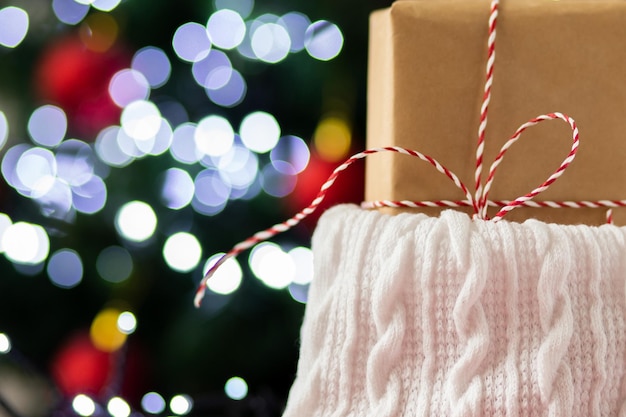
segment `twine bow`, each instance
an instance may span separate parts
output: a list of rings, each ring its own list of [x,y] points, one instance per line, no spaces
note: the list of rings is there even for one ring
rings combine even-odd
[[[496,26],[499,0],[492,0],[489,21],[488,44],[488,57],[486,67],[486,77],[480,115],[476,153],[475,187],[473,195],[459,177],[435,159],[418,151],[394,146],[366,150],[352,156],[335,169],[323,185],[314,200],[306,207],[289,219],[257,233],[236,245],[219,259],[206,273],[198,286],[194,301],[195,306],[199,307],[204,296],[207,282],[224,262],[259,243],[290,229],[317,209],[339,175],[353,163],[370,155],[382,152],[394,152],[415,157],[430,164],[438,171],[448,177],[465,196],[465,200],[413,201],[392,201],[382,200],[362,203],[363,208],[392,207],[472,207],[475,219],[488,220],[487,209],[493,206],[500,208],[491,221],[500,221],[506,214],[520,206],[541,207],[626,207],[626,200],[574,201],[556,202],[552,201],[534,202],[534,198],[549,188],[564,172],[575,158],[579,145],[579,133],[575,121],[570,117],[558,112],[541,115],[521,125],[503,146],[491,165],[484,186],[482,180],[484,147],[495,59]],[[561,120],[569,124],[572,132],[572,147],[561,164],[542,184],[526,194],[511,201],[490,201],[488,197],[497,169],[510,147],[519,140],[523,132],[530,127],[547,120]],[[610,211],[607,215],[607,221],[611,222]]]

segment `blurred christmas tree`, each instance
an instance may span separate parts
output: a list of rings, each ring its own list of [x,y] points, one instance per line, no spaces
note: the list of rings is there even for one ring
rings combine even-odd
[[[90,415],[136,415],[275,416],[280,414],[297,367],[298,334],[312,272],[308,241],[316,219],[227,263],[212,280],[202,308],[192,308],[193,291],[215,255],[255,232],[285,219],[308,203],[331,170],[352,151],[363,147],[368,12],[390,2],[209,0],[0,0],[0,321],[0,416]],[[362,172],[357,167],[340,180],[327,204],[361,199]]]

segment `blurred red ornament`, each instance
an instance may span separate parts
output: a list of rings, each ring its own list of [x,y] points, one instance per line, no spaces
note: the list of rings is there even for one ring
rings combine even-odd
[[[327,194],[325,199],[314,213],[302,221],[310,227],[314,227],[323,211],[334,205],[345,203],[351,203],[360,204],[364,197],[364,161],[357,161],[341,173]],[[308,167],[298,175],[298,182],[293,192],[286,198],[290,209],[295,212],[301,210],[310,204],[319,192],[321,187],[335,169],[344,161],[330,162],[324,160],[312,149]]]
[[[108,87],[112,76],[118,71],[129,66],[131,56],[118,48],[112,47],[103,52],[98,52],[88,49],[78,37],[69,36],[51,43],[38,62],[35,73],[35,86],[37,94],[42,102],[56,104],[67,113],[70,132],[84,139],[93,139],[96,134],[106,126],[119,123],[121,109],[115,105],[108,93]]]
[[[71,337],[60,349],[52,360],[51,369],[52,376],[62,393],[68,396],[72,396],[81,393],[96,395],[104,388],[114,372],[114,355],[97,349],[90,340],[90,335],[86,332]]]
[[[71,397],[80,393],[89,394],[96,397],[107,394],[121,395],[131,402],[137,403],[144,392],[149,375],[146,358],[146,352],[136,343],[127,344],[121,349],[115,352],[105,352],[95,347],[91,339],[88,331],[77,334],[70,338],[59,350],[53,358],[51,364],[51,375],[61,392],[66,396]]]

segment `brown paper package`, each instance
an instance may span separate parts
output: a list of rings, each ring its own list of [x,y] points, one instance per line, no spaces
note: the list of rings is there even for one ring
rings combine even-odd
[[[551,112],[561,112],[575,118],[580,131],[580,148],[576,159],[560,179],[536,200],[581,200],[626,199],[626,3],[622,0],[505,0],[500,3],[497,31],[495,71],[487,130],[483,181],[489,167],[499,150],[521,124],[538,115]],[[435,158],[458,175],[469,188],[474,189],[475,153],[487,55],[489,0],[399,0],[387,9],[373,12],[370,22],[370,48],[368,82],[367,147],[398,146],[414,149]],[[542,183],[561,163],[571,148],[571,130],[564,121],[545,121],[527,130],[507,154],[498,170],[490,196],[491,200],[511,200],[528,192]],[[429,165],[415,158],[397,154],[375,154],[366,160],[366,200],[460,200],[465,198],[452,182]],[[602,224],[605,220],[605,209],[536,209],[521,207],[504,218],[519,221],[529,218],[564,224]],[[616,224],[624,224],[626,208],[615,210]],[[410,209],[414,212],[438,213],[433,209]],[[396,214],[399,209],[383,209]]]

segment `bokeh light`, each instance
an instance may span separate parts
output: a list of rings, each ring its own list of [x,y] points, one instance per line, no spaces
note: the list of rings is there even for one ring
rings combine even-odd
[[[261,172],[261,185],[266,194],[279,198],[285,197],[293,191],[297,183],[297,177],[295,171],[290,164],[281,161],[277,161],[266,165]]]
[[[347,155],[351,146],[352,137],[350,128],[347,122],[343,118],[331,116],[323,119],[318,125],[315,131],[313,141],[315,148],[322,159],[331,162],[336,162],[344,159]]]
[[[44,262],[40,262],[42,263],[33,264],[13,263],[14,269],[19,273],[25,276],[34,276],[38,275],[43,272],[44,268]]]
[[[65,112],[57,106],[51,105],[45,105],[36,109],[30,116],[27,127],[29,134],[34,143],[48,147],[56,147],[64,139],[67,129],[67,118]]]
[[[59,249],[50,256],[47,267],[47,273],[52,283],[57,286],[63,288],[72,288],[76,286],[82,281],[83,275],[83,264],[80,256],[76,251],[69,249]]]
[[[143,158],[147,153],[146,151],[152,148],[154,136],[138,138],[132,137],[123,129],[120,129],[117,133],[117,144],[122,152],[133,158]],[[156,123],[156,119],[152,121]]]
[[[48,256],[50,244],[48,235],[45,230],[41,226],[25,222],[16,222],[7,227],[2,236],[2,245],[6,257],[12,262],[24,264],[38,264],[44,261]]]
[[[8,121],[4,113],[5,112],[0,111],[0,149],[1,151],[7,141],[9,133],[9,128]]]
[[[13,48],[17,46],[23,41],[27,34],[29,27],[29,16],[26,11],[20,8],[12,6],[11,6],[0,9],[0,45],[10,48]]]
[[[288,32],[284,27],[276,23],[266,23],[261,25],[253,32],[251,40],[251,46],[254,53],[258,59],[268,63],[277,63],[286,58],[291,48],[291,40]]]
[[[85,417],[89,417],[93,415],[96,411],[96,407],[95,403],[91,398],[84,394],[77,394],[72,401],[72,407],[75,412],[79,415]]]
[[[118,319],[121,313],[119,310],[112,308],[106,308],[98,313],[92,323],[90,329],[90,338],[95,347],[105,352],[113,352],[119,349],[126,341],[127,335],[119,330],[118,325]]]
[[[11,342],[8,336],[4,333],[0,333],[0,354],[6,354],[10,352],[12,347]]]
[[[195,136],[196,124],[189,122],[180,125],[174,130],[173,135],[172,142],[169,150],[173,158],[179,162],[187,164],[192,164],[197,162],[201,159],[202,155],[197,149],[195,141]]]
[[[281,289],[285,288],[292,283],[295,276],[295,265],[293,259],[276,244],[269,242],[264,242],[255,246],[252,250],[249,259],[249,264],[252,271],[257,278],[270,288],[277,289]]]
[[[96,268],[100,276],[107,281],[114,283],[119,283],[129,278],[133,270],[133,260],[129,251],[122,247],[116,246],[109,246],[100,252],[96,260]]]
[[[198,173],[194,181],[195,191],[194,197],[192,201],[192,205],[196,211],[203,214],[210,215],[214,215],[221,212],[229,199],[232,187],[229,183],[225,182],[221,175],[215,169],[206,169]]]
[[[126,106],[123,111],[120,119],[122,128],[127,135],[132,138],[138,140],[148,140],[153,139],[161,127],[162,117],[156,105],[149,101],[139,100],[131,103]]]
[[[4,247],[3,249],[2,242],[3,236],[6,231],[12,223],[11,219],[8,215],[4,213],[0,213],[0,253],[4,252]]]
[[[279,139],[281,130],[279,125],[275,118],[270,114],[262,111],[258,111],[249,114],[243,118],[239,131],[242,141],[247,148],[258,153],[264,153],[269,151],[276,146]]]
[[[194,132],[194,138],[195,144],[198,150],[206,155],[217,156],[223,155],[231,149],[234,141],[234,132],[230,123],[223,117],[214,115],[210,115],[201,120],[198,124]]]
[[[212,102],[220,106],[229,108],[234,107],[241,103],[245,98],[247,90],[247,85],[243,77],[240,72],[234,69],[230,70],[224,67],[216,69],[213,73],[213,77],[210,80],[222,79],[225,72],[229,73],[228,81],[223,85],[218,88],[206,88],[207,95]]]
[[[90,214],[96,213],[103,209],[107,200],[107,188],[103,179],[98,176],[94,175],[86,183],[71,187],[72,196],[71,197],[72,203],[75,209],[81,213]]]
[[[137,141],[136,143],[140,148],[145,150],[149,155],[157,156],[162,154],[169,150],[173,139],[173,133],[172,128],[168,120],[162,117],[160,126],[154,138],[149,141]],[[144,144],[148,144],[149,142],[149,146],[144,146]]]
[[[70,185],[63,180],[56,178],[50,182],[50,187],[46,187],[45,192],[31,195],[38,205],[39,205],[40,211],[44,216],[49,218],[58,219],[69,222],[73,221],[75,214],[72,208],[72,193]]]
[[[20,144],[8,149],[2,161],[2,173],[6,181],[22,195],[35,199],[41,211],[44,216],[59,219],[66,221],[71,221],[73,216],[72,207],[72,193],[69,185],[63,178],[57,178],[58,170],[57,160],[52,152],[46,149],[38,147],[31,147],[25,144]]]
[[[122,0],[94,0],[91,4],[93,8],[94,8],[101,11],[107,12],[111,11],[117,7],[120,4]]]
[[[231,61],[224,52],[217,50],[212,50],[207,57],[202,60],[193,63],[192,68],[192,74],[198,85],[211,89],[217,89],[221,88],[227,84],[231,76],[233,70]]]
[[[224,49],[231,49],[237,47],[244,39],[246,32],[246,26],[244,21],[240,14],[235,11],[228,9],[222,9],[213,13],[210,17],[207,23],[207,28],[210,39],[215,46]]]
[[[125,400],[120,397],[113,397],[108,401],[107,406],[107,410],[112,417],[129,417],[131,413],[131,409],[129,405]]]
[[[34,195],[44,195],[52,186],[57,173],[57,164],[54,154],[50,151],[43,148],[35,147],[24,152],[19,158],[15,167],[17,178],[24,187],[21,191],[27,196]]]
[[[226,154],[220,157],[216,164],[221,178],[232,187],[230,197],[232,199],[238,198],[247,191],[254,182],[258,175],[258,157],[252,152],[245,147],[237,144]]]
[[[228,258],[217,270],[214,274],[207,282],[208,289],[217,294],[226,295],[233,293],[238,289],[242,281],[243,273],[239,262],[234,258]],[[203,270],[203,275],[225,254],[219,253],[210,257],[205,264]]]
[[[160,414],[164,411],[166,407],[166,403],[163,397],[159,394],[155,392],[150,392],[145,394],[142,398],[141,405],[144,411],[151,414]]]
[[[126,311],[119,314],[117,321],[117,327],[119,331],[127,335],[134,333],[137,327],[137,320],[134,314],[130,311]]]
[[[133,102],[139,100],[146,100],[150,94],[150,84],[142,72],[134,69],[123,69],[114,74],[109,84],[109,93],[112,100],[120,107],[124,107]]]
[[[89,5],[80,3],[74,0],[52,0],[52,8],[55,15],[60,22],[70,25],[75,25],[81,22],[86,16],[89,11]]]
[[[162,176],[161,194],[160,192],[161,201],[166,207],[177,210],[189,205],[195,193],[195,187],[194,182],[189,173],[179,168],[169,168]]]
[[[310,151],[308,146],[304,140],[296,136],[289,135],[281,137],[276,145],[270,152],[270,159],[275,168],[280,171],[285,165],[278,162],[288,163],[290,166],[288,170],[284,174],[300,173],[307,167],[310,159]]]
[[[119,28],[117,22],[111,15],[103,13],[94,13],[87,16],[80,26],[79,36],[83,44],[90,50],[99,53],[107,52],[113,45],[117,39]]]
[[[308,303],[308,296],[309,284],[305,285],[293,283],[288,286],[288,290],[290,295],[294,301],[304,304]]]
[[[295,266],[295,272],[292,282],[301,285],[306,285],[310,284],[313,278],[313,252],[310,248],[302,247],[297,247],[290,250],[288,254],[292,259]]]
[[[247,189],[244,193],[237,193],[232,197],[234,198],[246,200],[251,200],[263,192],[260,176],[256,176],[253,182]]]
[[[215,69],[210,74],[207,78],[206,82],[206,86],[207,90],[218,90],[222,88],[228,84],[233,73],[233,69],[228,67],[223,66]]]
[[[174,270],[181,272],[188,272],[194,269],[200,261],[202,254],[202,250],[198,239],[192,234],[185,232],[180,232],[172,235],[166,240],[163,249],[163,256],[168,266]]]
[[[216,9],[229,9],[237,12],[243,18],[247,18],[251,13],[254,7],[254,0],[215,0],[214,3]]]
[[[252,60],[256,60],[258,59],[254,52],[252,48],[251,41],[252,34],[255,29],[259,27],[259,23],[256,20],[246,21],[246,35],[241,44],[237,48],[238,53],[244,57]]]
[[[72,139],[62,142],[57,148],[55,157],[57,168],[57,176],[62,179],[72,186],[79,186],[85,184],[91,180],[94,176],[95,156],[92,148],[84,142],[76,139]]]
[[[116,214],[115,221],[115,225],[116,229],[121,236],[126,239],[135,242],[142,242],[152,237],[157,225],[157,218],[155,213],[151,206],[144,202],[140,201],[132,201],[123,205]]]
[[[247,396],[248,392],[248,387],[247,383],[243,378],[239,377],[233,377],[228,379],[225,385],[224,389],[227,396],[232,399],[237,400],[242,400]]]
[[[332,59],[339,55],[342,49],[344,40],[343,35],[338,26],[330,22],[324,20],[320,20],[311,24],[307,30],[305,36],[305,47],[310,56],[318,60],[327,61]]]
[[[118,140],[118,136],[121,129],[119,126],[111,126],[102,130],[98,135],[95,142],[95,147],[98,157],[105,163],[110,166],[120,168],[126,166],[131,163],[134,159],[133,157],[125,153],[120,147]]]
[[[179,58],[185,61],[192,62],[198,61],[204,59],[209,53],[211,49],[211,42],[206,27],[198,23],[192,22],[188,22],[178,27],[175,31],[172,42],[173,49]]]
[[[16,170],[17,164],[22,154],[32,148],[29,145],[23,143],[10,147],[5,153],[2,159],[2,163],[0,169],[5,180],[10,186],[23,193],[27,192],[27,190],[18,178]]]
[[[291,12],[281,16],[277,23],[284,27],[288,32],[291,42],[290,52],[298,52],[304,49],[305,39],[305,34],[311,22],[307,16],[298,12]]]
[[[165,52],[161,49],[153,46],[148,46],[139,50],[134,54],[131,65],[131,68],[142,73],[149,84],[151,88],[157,88],[162,86],[168,81],[171,74],[171,64],[169,59]]]
[[[170,401],[170,409],[174,414],[181,415],[186,415],[192,410],[193,406],[193,402],[191,398],[187,395],[183,394],[179,394],[172,397]]]
[[[145,154],[156,156],[160,155],[168,151],[173,139],[173,132],[170,124],[167,119],[161,117],[161,122],[158,130],[155,136],[146,140],[135,140],[135,145]]]

